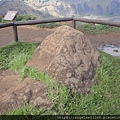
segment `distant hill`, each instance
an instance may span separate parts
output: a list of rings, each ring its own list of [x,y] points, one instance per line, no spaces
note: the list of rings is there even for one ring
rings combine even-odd
[[[91,15],[96,16],[94,15],[101,16],[120,16],[120,0],[0,0],[0,15],[5,15],[8,10],[15,10],[19,11],[20,14],[31,14],[41,18],[62,17],[77,16],[89,16]]]

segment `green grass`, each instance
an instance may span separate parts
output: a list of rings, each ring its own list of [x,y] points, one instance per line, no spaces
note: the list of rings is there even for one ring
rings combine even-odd
[[[50,29],[64,25],[72,26],[69,24],[71,23],[56,23],[52,22],[54,23],[49,23],[41,24],[37,24],[37,27],[44,28],[50,28]]]
[[[55,23],[46,23],[44,24],[37,24],[37,27],[44,28],[51,28],[49,29],[57,27],[62,25],[63,24]]]
[[[14,21],[21,21],[34,20],[36,19],[36,17],[32,15],[26,14],[24,15],[18,15],[16,16]]]
[[[80,24],[78,21],[76,24],[76,29],[82,31],[84,33],[91,34],[96,33],[94,34],[100,33],[98,34],[102,33],[100,34],[105,33],[116,32],[120,32],[120,28],[118,27],[110,26],[106,25],[94,24],[90,24],[84,23],[86,24]],[[73,24],[67,23],[62,24],[60,23],[46,23],[44,24],[38,24],[37,27],[44,28],[50,28],[50,29],[64,25],[72,26],[71,25]]]
[[[15,19],[13,20],[16,21],[22,21],[35,20],[37,18],[35,16],[27,14],[23,15],[16,15]],[[10,20],[5,20],[4,18],[0,18],[0,23],[4,23],[11,22]]]
[[[105,25],[95,24],[97,25],[91,24],[86,24],[88,23],[84,24],[81,24],[77,23],[76,29],[88,34],[97,33],[103,33],[116,32],[120,32],[120,28],[118,27],[111,26]]]
[[[36,48],[40,43],[31,43],[17,42],[18,43],[13,43],[7,46],[3,47],[0,48],[0,70],[4,69],[8,69],[10,66],[9,67],[10,61],[12,65],[12,60],[15,60],[16,58],[16,63],[12,66],[18,66],[16,65],[17,63],[20,67],[22,63],[24,65],[31,56],[35,50]],[[22,61],[18,63],[17,60],[20,61],[20,60]]]
[[[120,93],[119,95],[120,87],[120,59],[109,55],[105,53],[101,52],[100,52],[102,59],[102,64],[97,70],[97,85],[93,86],[89,94],[83,95],[81,94],[71,93],[69,89],[67,89],[64,85],[60,85],[52,78],[46,75],[45,73],[37,71],[37,70],[31,67],[25,66],[25,63],[29,60],[37,46],[40,44],[36,43],[24,43],[18,42],[20,43],[14,43],[5,47],[1,47],[0,50],[0,62],[1,70],[6,69],[11,69],[21,74],[22,78],[27,77],[28,77],[34,80],[41,80],[45,83],[48,88],[48,94],[52,103],[52,104],[49,108],[45,110],[36,108],[26,104],[24,106],[20,107],[8,112],[7,114],[12,115],[47,115],[45,114],[52,115],[61,115],[65,114],[74,115],[119,115],[120,113]]]

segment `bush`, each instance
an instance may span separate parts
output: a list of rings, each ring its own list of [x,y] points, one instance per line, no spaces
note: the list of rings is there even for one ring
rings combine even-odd
[[[12,22],[10,20],[6,20],[2,19],[1,23],[3,23]]]
[[[87,34],[94,33],[102,33],[115,32],[120,32],[120,28],[106,25],[94,24],[77,24],[77,27],[76,25],[77,30],[79,30],[85,33],[89,33]]]
[[[37,18],[35,16],[24,14],[26,15],[17,15],[14,21],[18,21],[29,20],[35,20]]]
[[[55,23],[47,23],[43,24],[38,24],[37,27],[44,28],[54,28],[62,25],[63,24]]]
[[[24,14],[26,15],[17,15],[14,20],[15,21],[24,21],[31,20],[35,20],[37,18],[35,16]],[[0,18],[0,22],[2,23],[11,22],[10,20],[6,20],[2,18]]]
[[[71,26],[71,23],[68,22],[64,23],[58,23],[52,22],[54,23],[49,23],[41,24],[37,24],[37,27],[44,28],[51,28],[49,29],[57,27],[64,25]]]

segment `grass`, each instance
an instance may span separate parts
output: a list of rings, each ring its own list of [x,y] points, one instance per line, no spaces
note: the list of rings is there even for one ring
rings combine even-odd
[[[95,34],[100,33],[98,34],[103,33],[116,32],[120,32],[120,28],[118,27],[111,26],[98,24],[87,24],[89,23],[80,24],[80,22],[76,22],[76,29],[88,34],[92,34],[95,33]],[[72,26],[70,25],[73,25],[69,22],[63,23],[58,23],[54,22],[52,23],[38,24],[35,26],[42,28],[50,28],[50,29],[64,25]],[[14,21],[24,21],[31,20],[35,20],[36,18],[35,16],[24,14],[26,15],[17,15]],[[0,23],[1,23],[12,22],[8,20],[4,20],[3,18],[0,18]]]
[[[120,32],[120,28],[118,27],[111,26],[98,24],[90,24],[84,23],[86,24],[81,24],[78,22],[77,21],[76,28],[76,29],[83,32],[83,33],[90,34],[100,34],[105,33],[116,32]],[[44,28],[50,28],[50,29],[64,25],[66,25],[70,26],[72,25],[68,22],[64,24],[58,23],[52,23],[38,24],[37,27]]]
[[[120,28],[118,27],[110,26],[106,25],[94,24],[86,24],[88,23],[84,24],[81,24],[77,23],[76,29],[88,34],[99,33],[103,33],[116,32],[120,32]]]
[[[57,27],[62,25],[63,24],[55,23],[46,23],[44,24],[37,24],[37,27],[44,28],[51,28],[49,29]]]
[[[37,18],[35,16],[27,14],[23,15],[16,15],[15,19],[13,20],[16,21],[22,21],[35,20]],[[0,23],[4,23],[11,22],[10,20],[5,20],[4,18],[0,18]]]
[[[20,67],[22,63],[24,65],[25,63],[31,56],[35,50],[36,48],[40,43],[31,43],[17,42],[18,43],[13,43],[7,46],[3,47],[0,48],[0,70],[4,69],[8,69],[10,66],[9,67],[10,61],[12,65],[12,60],[16,59],[16,63],[12,66],[18,66],[15,64],[19,64]],[[18,63],[19,60],[21,60],[21,63]]]
[[[102,59],[102,64],[97,70],[97,85],[93,86],[89,94],[84,95],[75,93],[71,93],[69,89],[67,89],[64,85],[60,85],[52,78],[48,76],[44,73],[40,72],[35,69],[34,68],[25,66],[25,63],[29,60],[37,46],[40,44],[38,43],[29,43],[17,42],[19,43],[14,43],[5,47],[1,47],[0,50],[0,66],[1,70],[6,69],[11,69],[21,74],[22,78],[27,77],[28,77],[35,80],[41,80],[46,83],[46,85],[48,88],[48,94],[52,103],[51,107],[45,110],[41,109],[38,109],[27,104],[24,105],[13,110],[8,112],[7,115],[59,115],[66,115],[64,114],[73,115],[119,115],[120,113],[120,93],[119,95],[120,87],[120,59],[109,55],[100,51],[100,52]]]
[[[50,28],[50,29],[64,25],[72,26],[69,24],[71,23],[58,23],[52,22],[54,23],[49,23],[41,24],[37,24],[37,27],[44,28]]]
[[[120,32],[120,28],[118,27],[111,26],[98,24],[87,24],[89,23],[80,24],[80,22],[76,22],[76,29],[82,31],[83,33],[92,34],[100,34],[105,33],[116,32]],[[52,23],[38,24],[37,27],[44,28],[50,28],[50,29],[64,25],[72,26],[71,25],[71,23],[67,22],[63,24],[59,23]]]

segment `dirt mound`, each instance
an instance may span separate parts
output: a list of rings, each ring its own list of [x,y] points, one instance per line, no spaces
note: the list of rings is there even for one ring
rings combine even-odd
[[[13,71],[6,70],[4,71],[0,71],[0,112],[5,112],[12,109],[17,107],[18,106],[25,105],[23,104],[27,103],[36,107],[44,107],[44,108],[49,106],[50,104],[50,102],[46,93],[46,89],[41,81],[31,80],[27,78],[20,81],[20,76],[13,72]]]
[[[86,36],[81,32],[74,29],[68,26],[60,26],[62,27],[58,27],[55,32],[48,36],[37,49],[34,54],[32,58],[27,64],[28,65],[33,66],[42,71],[44,71],[49,75],[53,77],[59,81],[60,83],[64,84],[69,87],[72,91],[84,93],[88,92],[93,83],[95,75],[95,71],[97,66],[100,62],[100,56],[98,52],[93,46]]]

